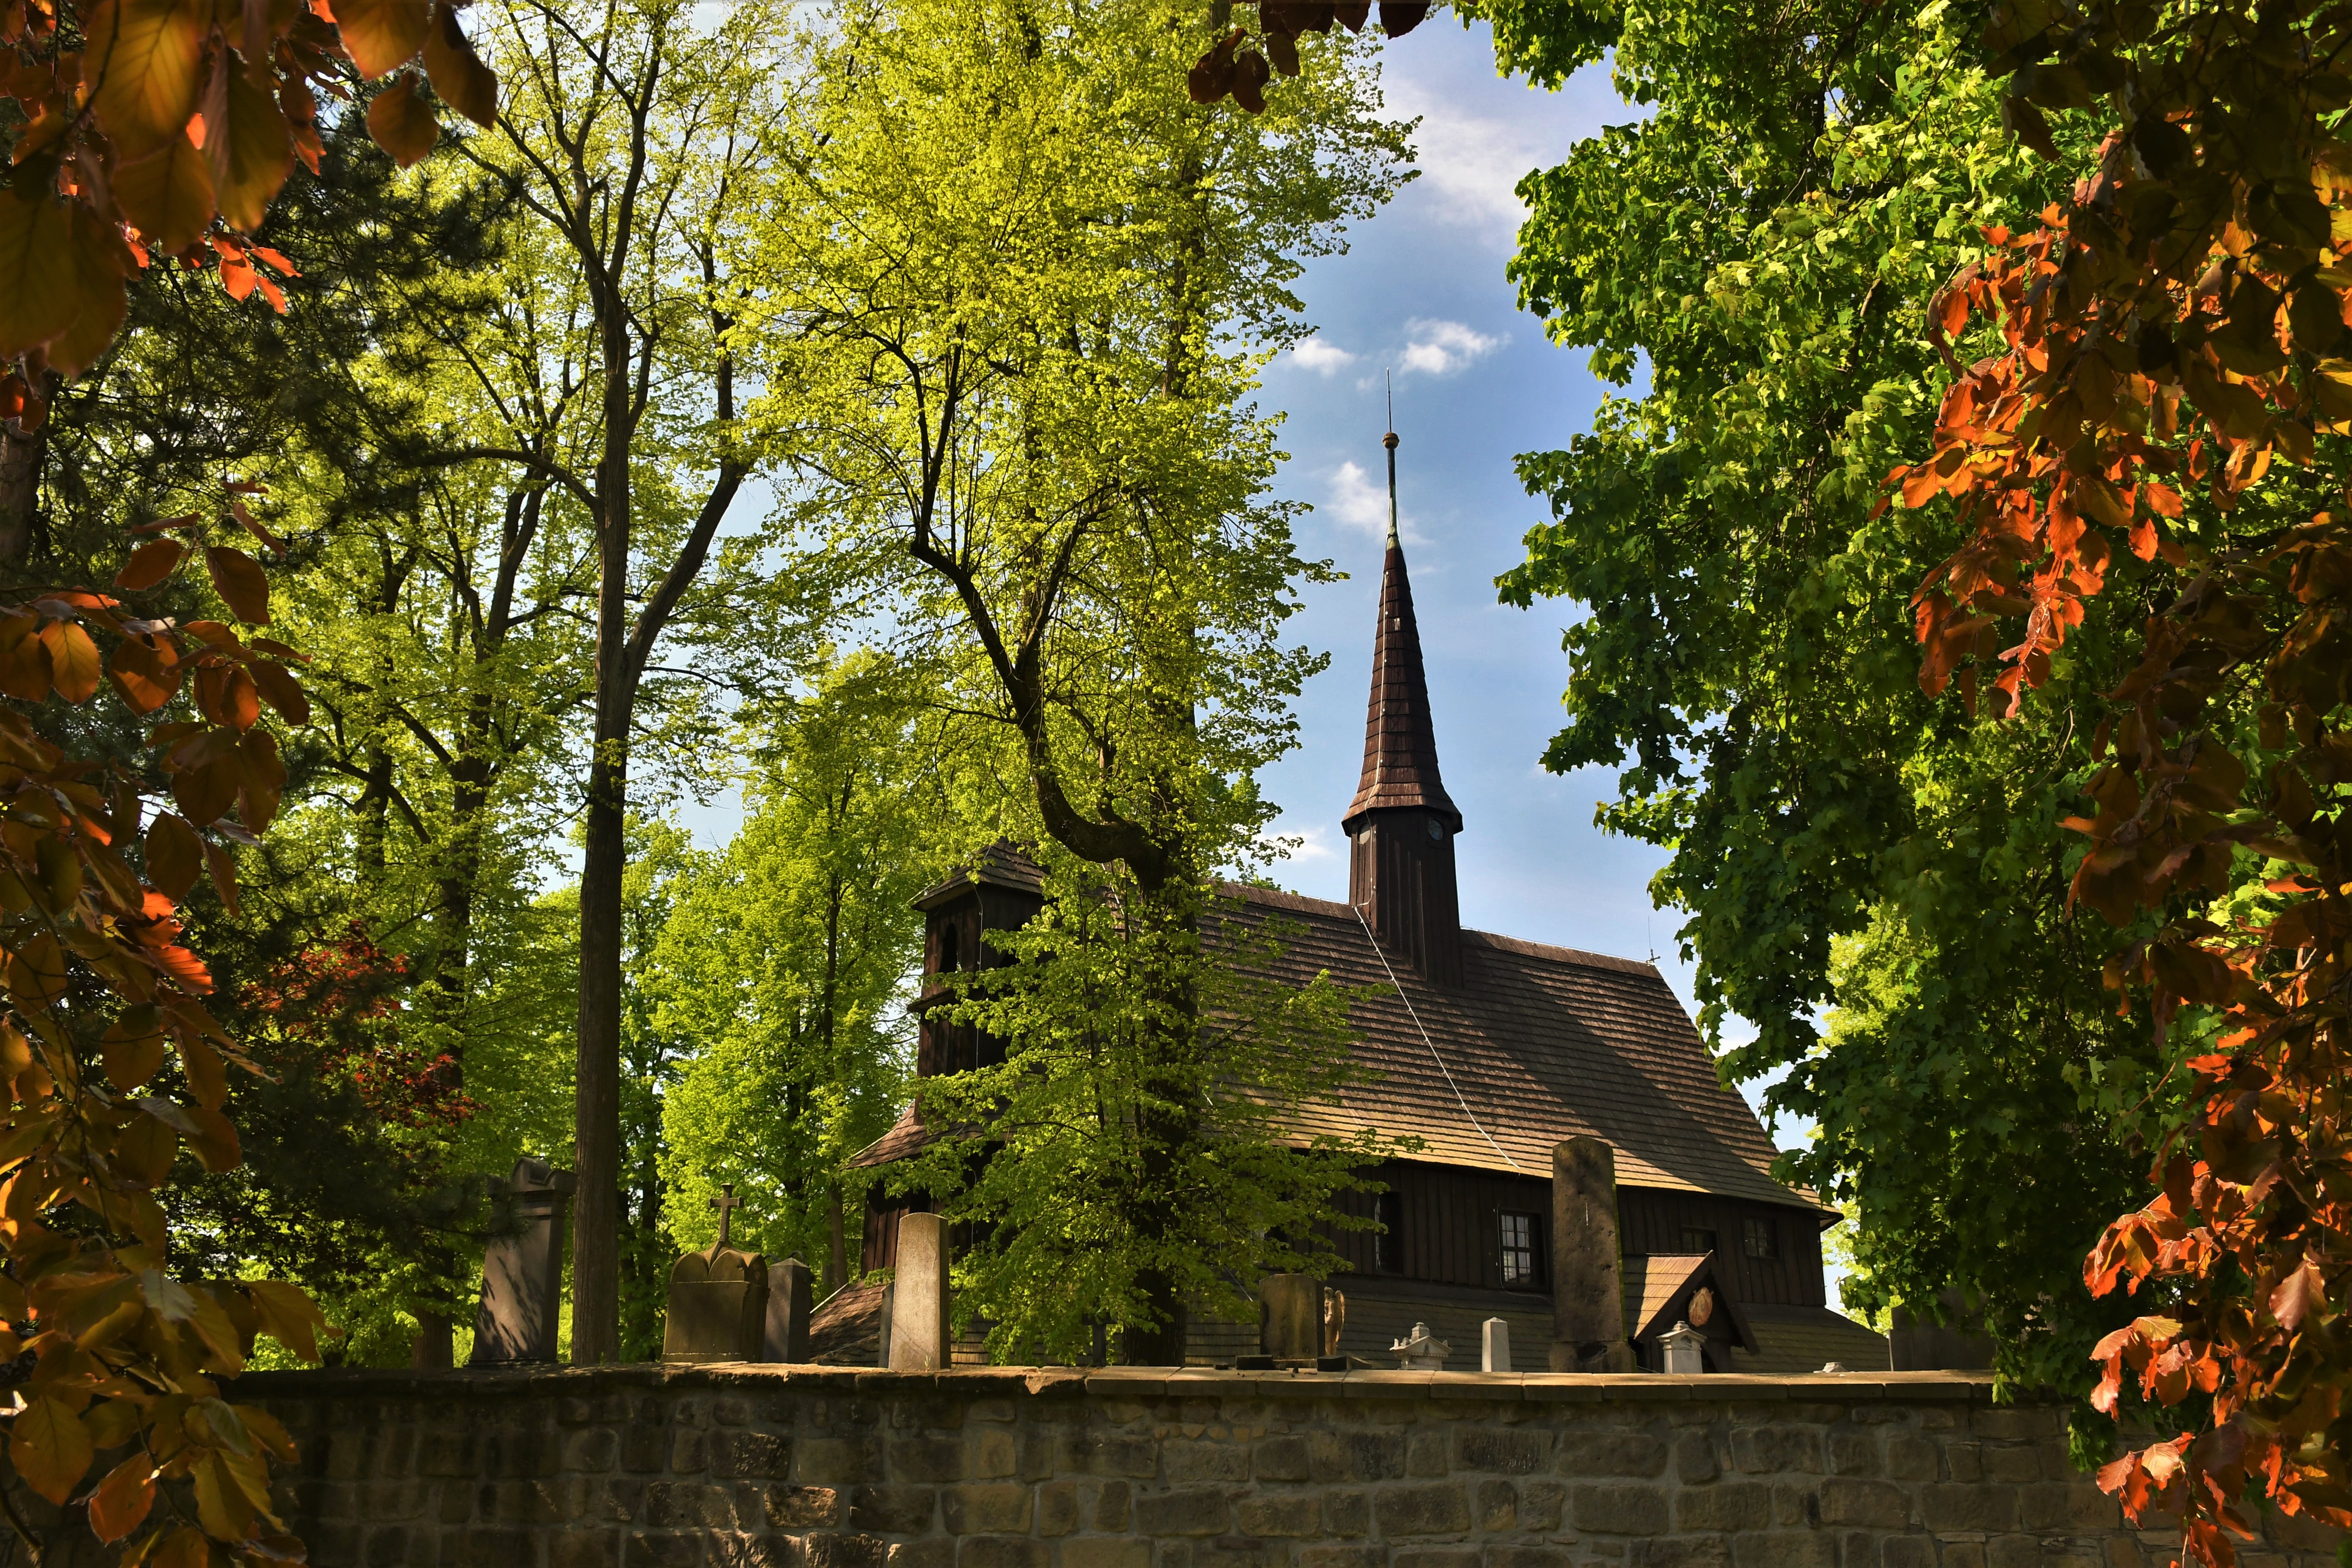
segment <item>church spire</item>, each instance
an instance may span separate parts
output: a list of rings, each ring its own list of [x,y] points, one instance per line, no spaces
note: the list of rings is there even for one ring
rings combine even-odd
[[[1442,783],[1409,577],[1396,529],[1395,460],[1398,438],[1392,429],[1384,436],[1389,468],[1391,510],[1368,709],[1366,742],[1359,787],[1342,823],[1351,840],[1350,897],[1383,944],[1438,985],[1457,984],[1460,972],[1458,909],[1453,842],[1464,821]]]

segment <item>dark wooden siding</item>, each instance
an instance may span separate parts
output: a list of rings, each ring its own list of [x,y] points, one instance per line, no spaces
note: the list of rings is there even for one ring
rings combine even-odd
[[[1538,1215],[1541,1287],[1549,1289],[1550,1181],[1463,1168],[1395,1161],[1367,1173],[1390,1191],[1399,1232],[1387,1242],[1401,1267],[1383,1269],[1376,1237],[1370,1231],[1331,1232],[1331,1239],[1351,1271],[1484,1289],[1502,1289],[1499,1215],[1507,1209]],[[1630,1255],[1683,1252],[1685,1229],[1713,1232],[1723,1283],[1744,1304],[1824,1305],[1818,1220],[1806,1211],[1694,1194],[1625,1187],[1618,1190],[1622,1250]],[[1780,1257],[1765,1261],[1746,1256],[1743,1224],[1753,1217],[1772,1226]],[[1378,1200],[1368,1194],[1349,1194],[1338,1205],[1355,1216],[1374,1217]]]

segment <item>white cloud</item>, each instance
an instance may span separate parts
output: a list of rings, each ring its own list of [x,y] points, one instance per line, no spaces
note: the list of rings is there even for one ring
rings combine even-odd
[[[1476,231],[1481,240],[1495,249],[1508,250],[1527,214],[1515,187],[1528,172],[1559,163],[1562,147],[1527,117],[1506,119],[1461,112],[1454,94],[1430,90],[1402,72],[1391,73],[1384,90],[1391,110],[1422,120],[1412,137],[1422,177],[1411,187],[1441,222]]]
[[[1355,362],[1357,355],[1311,335],[1296,345],[1288,353],[1288,357],[1302,369],[1317,373],[1328,378],[1342,368]]]
[[[1384,539],[1389,521],[1389,500],[1384,484],[1353,461],[1345,462],[1330,474],[1328,501],[1323,510],[1349,527]],[[1420,542],[1409,515],[1400,514],[1400,533],[1406,542]]]
[[[1332,835],[1328,826],[1318,825],[1294,832],[1282,828],[1256,836],[1256,845],[1269,858],[1307,862],[1333,860],[1339,853],[1331,842]]]
[[[1408,341],[1400,368],[1406,374],[1416,372],[1436,376],[1451,375],[1503,346],[1507,337],[1479,332],[1464,323],[1447,321],[1416,320],[1407,322]]]

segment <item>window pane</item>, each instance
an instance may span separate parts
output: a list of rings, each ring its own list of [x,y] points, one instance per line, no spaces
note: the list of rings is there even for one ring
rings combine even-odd
[[[1539,1250],[1537,1216],[1524,1212],[1498,1211],[1501,1277],[1506,1288],[1533,1288],[1539,1283],[1538,1254]]]
[[[1769,1219],[1750,1217],[1744,1221],[1745,1251],[1748,1258],[1760,1259],[1772,1259],[1778,1257],[1776,1224]]]
[[[1374,1255],[1376,1267],[1383,1272],[1401,1273],[1404,1271],[1402,1196],[1396,1192],[1380,1194],[1376,1201],[1376,1217],[1382,1228],[1374,1237]]]
[[[1717,1233],[1710,1229],[1689,1227],[1682,1231],[1682,1251],[1690,1254],[1703,1254],[1715,1251],[1717,1247]]]

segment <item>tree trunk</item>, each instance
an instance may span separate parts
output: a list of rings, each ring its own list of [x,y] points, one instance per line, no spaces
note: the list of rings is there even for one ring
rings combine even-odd
[[[835,1181],[827,1184],[829,1238],[829,1250],[826,1277],[824,1282],[824,1292],[828,1297],[846,1283],[847,1270],[843,1199],[839,1183]]]
[[[0,423],[0,563],[17,565],[26,560],[33,541],[40,486],[47,441],[47,419],[30,435],[23,433],[13,420]]]

